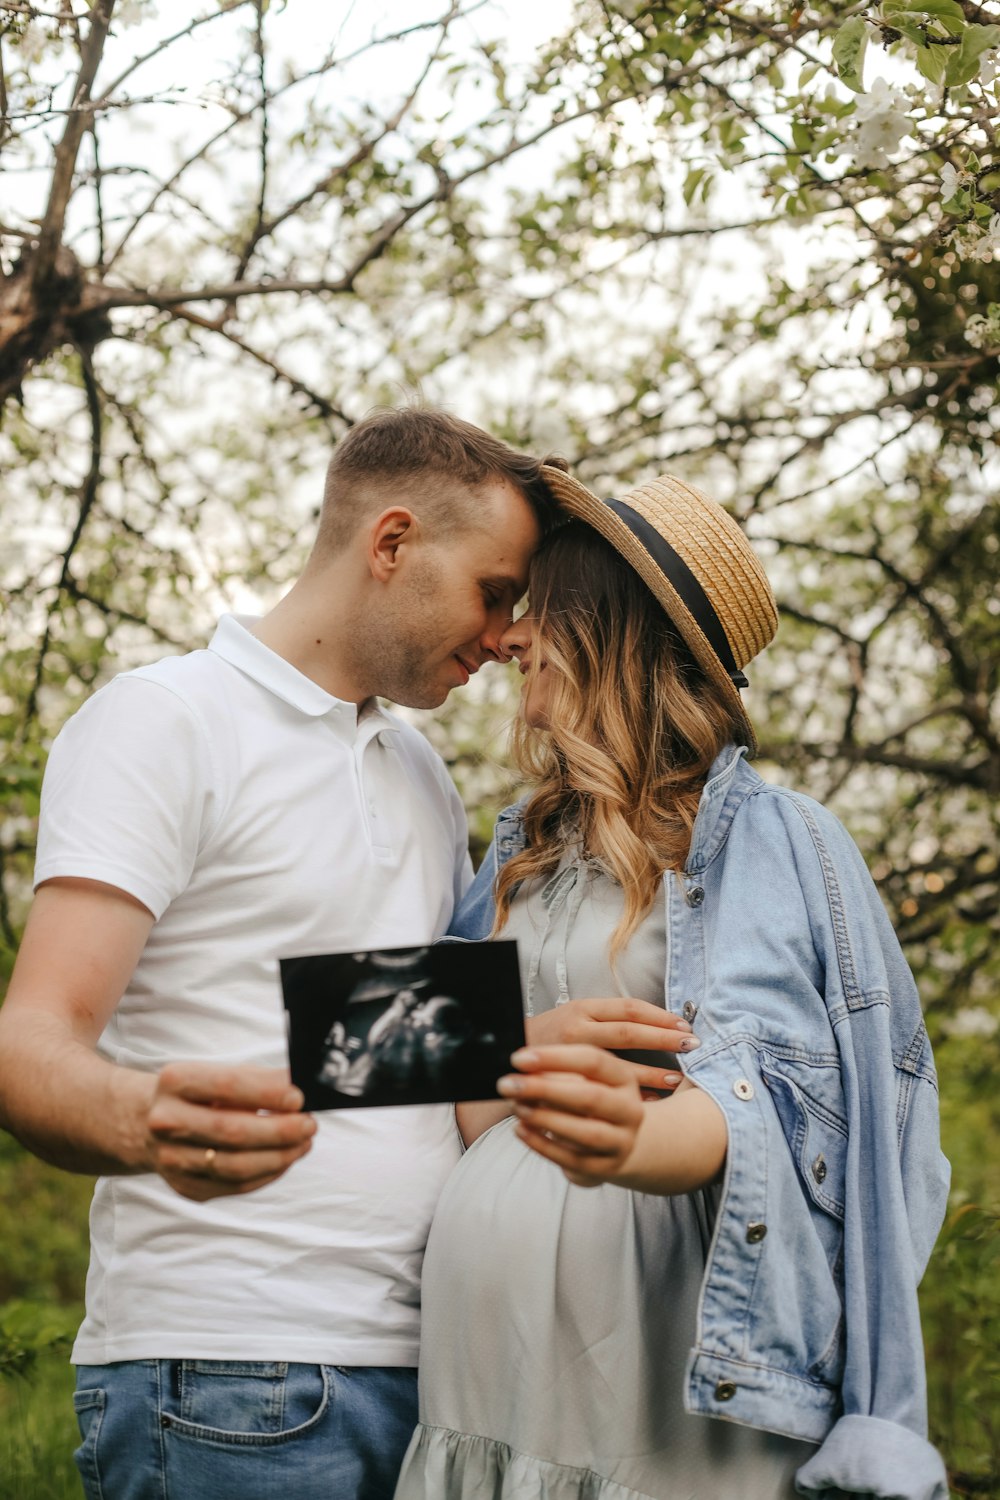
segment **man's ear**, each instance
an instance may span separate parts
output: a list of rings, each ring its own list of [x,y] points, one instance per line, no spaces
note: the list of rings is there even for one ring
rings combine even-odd
[[[419,524],[412,511],[402,506],[394,506],[382,512],[370,528],[368,537],[367,560],[372,577],[379,582],[388,582],[402,562],[406,551],[417,539]]]

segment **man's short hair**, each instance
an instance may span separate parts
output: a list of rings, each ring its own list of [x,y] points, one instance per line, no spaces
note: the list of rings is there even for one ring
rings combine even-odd
[[[420,519],[432,533],[465,530],[476,524],[477,512],[461,499],[460,490],[474,489],[491,480],[505,480],[521,492],[532,506],[543,534],[551,528],[557,518],[556,506],[541,476],[541,459],[517,450],[479,428],[439,409],[408,408],[375,411],[357,423],[339,442],[328,467],[316,545],[318,551],[340,551],[377,504],[383,509],[397,498],[420,502]]]

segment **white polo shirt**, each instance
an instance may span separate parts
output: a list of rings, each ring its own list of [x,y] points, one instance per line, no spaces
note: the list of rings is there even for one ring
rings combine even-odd
[[[441,934],[470,875],[464,810],[442,762],[419,732],[371,704],[362,710],[333,698],[227,615],[207,649],[122,675],[96,694],[64,727],[53,747],[44,782],[35,884],[57,876],[89,877],[120,887],[148,906],[156,920],[135,973],[99,1044],[108,1059],[148,1071],[178,1059],[215,1059],[271,1066],[288,1064],[277,960],[287,955],[426,943]],[[450,1106],[322,1112],[312,1151],[276,1183],[255,1193],[198,1204],[178,1196],[156,1175],[100,1178],[94,1195],[86,1316],[72,1354],[78,1364],[156,1357],[416,1365],[418,1350],[419,1276],[425,1240],[440,1188],[461,1150]]]

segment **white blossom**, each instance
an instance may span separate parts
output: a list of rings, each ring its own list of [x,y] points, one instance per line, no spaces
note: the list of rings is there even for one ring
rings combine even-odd
[[[889,155],[897,149],[901,140],[910,130],[910,122],[906,113],[910,102],[902,91],[890,87],[881,76],[874,81],[870,92],[858,96],[853,114],[859,124],[852,138],[852,148],[857,164],[862,167],[883,168],[889,164]]]
[[[984,261],[988,258],[1000,258],[1000,213],[992,215],[988,226],[983,235],[978,238],[972,252],[974,259]]]
[[[981,84],[986,85],[991,83],[997,78],[999,53],[995,49],[984,53],[981,59],[978,80]]]
[[[989,303],[985,315],[977,312],[966,320],[964,331],[965,340],[975,348],[986,350],[1000,349],[1000,303]]]
[[[50,39],[39,24],[34,21],[29,21],[21,36],[19,47],[22,61],[26,65],[38,64],[42,60],[50,43]]]
[[[154,19],[156,15],[155,8],[143,0],[121,0],[114,11],[114,20],[117,26],[123,28],[133,26],[147,19]]]
[[[970,184],[973,179],[971,173],[956,168],[949,162],[943,168],[941,174],[943,197],[945,201],[950,200],[961,188]]]
[[[863,122],[906,111],[909,102],[905,93],[901,90],[890,87],[882,77],[878,77],[874,81],[870,90],[857,97],[854,110],[855,118]]]
[[[897,149],[900,141],[908,132],[909,122],[895,113],[882,116],[875,116],[865,121],[854,135],[854,153],[857,164],[862,167],[883,168],[889,164],[889,154]]]

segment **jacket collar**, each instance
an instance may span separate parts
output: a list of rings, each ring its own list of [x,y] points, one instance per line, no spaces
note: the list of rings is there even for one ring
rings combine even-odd
[[[741,804],[761,783],[761,777],[745,762],[748,746],[731,744],[723,749],[712,763],[698,807],[686,869],[687,873],[696,874],[705,868],[724,843],[735,812]],[[525,846],[523,814],[527,797],[499,813],[496,830],[498,868]]]
[[[704,870],[718,852],[727,837],[732,820],[739,806],[760,784],[762,778],[744,761],[749,749],[744,745],[729,744],[722,750],[713,762],[701,796],[693,830],[690,849],[685,868],[687,873],[694,874]]]

